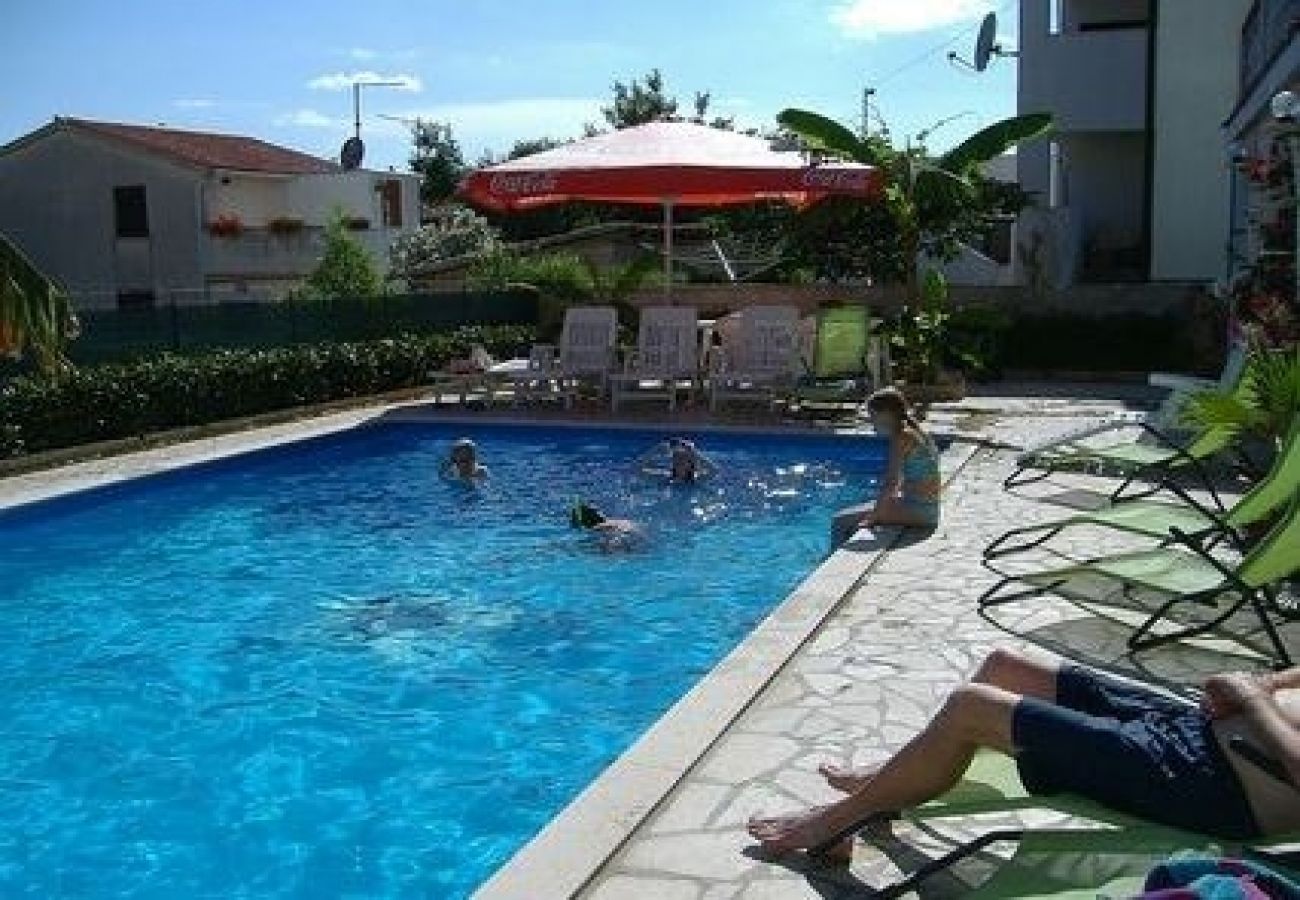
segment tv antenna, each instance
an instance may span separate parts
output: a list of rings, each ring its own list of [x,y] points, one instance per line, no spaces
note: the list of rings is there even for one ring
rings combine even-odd
[[[339,155],[340,163],[344,170],[350,171],[359,167],[363,161],[365,147],[361,137],[361,95],[363,87],[406,87],[406,82],[390,80],[354,80],[352,84],[354,115],[354,135],[343,143]]]
[[[986,15],[981,24],[974,48],[973,61],[967,61],[954,51],[948,52],[947,59],[954,64],[981,73],[985,71],[994,57],[1018,57],[1018,51],[1003,48],[997,41],[997,18],[996,13],[991,12]]]

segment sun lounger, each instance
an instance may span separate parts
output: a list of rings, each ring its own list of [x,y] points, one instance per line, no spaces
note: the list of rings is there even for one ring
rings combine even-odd
[[[858,831],[900,820],[921,827],[933,838],[943,839],[953,848],[913,870],[895,883],[871,890],[870,897],[891,900],[913,892],[926,881],[996,844],[1014,842],[1017,846],[1010,859],[995,861],[996,871],[982,883],[960,894],[968,900],[993,900],[997,898],[1053,898],[1059,900],[1094,900],[1098,897],[1127,897],[1139,894],[1147,869],[1176,852],[1193,848],[1219,854],[1229,851],[1248,854],[1278,865],[1268,850],[1300,840],[1300,835],[1277,836],[1242,846],[1226,846],[1228,842],[1147,822],[1069,795],[1031,796],[1021,784],[1014,758],[990,751],[978,752],[960,784],[942,797],[917,809],[865,819],[809,852],[815,856],[827,852]],[[988,816],[1018,813],[1050,814],[1073,819],[1072,824],[1056,826],[988,825]],[[946,821],[959,826],[959,836],[945,838],[938,827]]]
[[[1300,490],[1300,415],[1297,415],[1272,469],[1227,512],[1201,504],[1171,481],[1168,486],[1182,502],[1166,502],[1144,499],[1122,501],[1104,509],[1080,513],[1045,523],[1012,529],[1000,536],[984,550],[984,559],[989,560],[1042,546],[1062,531],[1078,525],[1089,525],[1166,539],[1174,529],[1197,538],[1214,534],[1235,538],[1238,545],[1242,529],[1260,522],[1276,510],[1285,506]],[[1009,540],[1035,534],[1039,536],[1009,545]]]
[[[489,379],[509,389],[516,403],[530,403],[550,398],[560,398],[559,383],[561,373],[556,345],[551,344],[533,344],[528,359],[512,360],[492,366],[488,371]]]
[[[1037,464],[1040,459],[1052,460],[1063,454],[1079,450],[1084,440],[1112,432],[1138,427],[1151,434],[1165,436],[1175,441],[1184,437],[1183,413],[1191,396],[1202,390],[1217,388],[1226,391],[1236,390],[1241,385],[1246,367],[1248,347],[1244,342],[1235,342],[1230,346],[1224,368],[1218,381],[1164,373],[1153,373],[1148,377],[1151,385],[1168,388],[1169,393],[1155,410],[1149,413],[1121,412],[1033,446],[1025,448],[1017,458],[1018,472],[1008,480],[1010,487],[1035,479],[1020,480],[1018,476],[1026,469],[1043,468]]]
[[[1138,651],[1216,630],[1245,605],[1254,611],[1278,662],[1290,666],[1291,657],[1277,630],[1274,618],[1289,621],[1297,619],[1297,611],[1281,606],[1276,591],[1278,584],[1300,571],[1300,494],[1293,494],[1282,520],[1235,565],[1230,565],[1209,552],[1200,540],[1176,529],[1171,533],[1178,545],[1105,557],[1047,570],[1008,575],[978,598],[981,609],[1060,590],[1079,577],[1096,577],[1121,584],[1127,597],[1136,589],[1157,593],[1166,597],[1129,639],[1129,647]],[[1174,608],[1189,604],[1215,606],[1221,599],[1226,601],[1210,620],[1157,634],[1154,630]],[[1004,595],[1003,589],[1012,584],[1025,584],[1027,589]],[[1096,602],[1107,602],[1105,597],[1087,596]]]
[[[687,307],[648,307],[641,311],[637,348],[625,361],[624,371],[611,377],[611,409],[617,411],[621,403],[630,396],[660,397],[666,400],[670,411],[675,409],[679,392],[684,388],[689,393],[693,393],[699,373],[699,327],[696,309]]]
[[[604,396],[614,364],[617,327],[616,310],[611,306],[592,306],[588,307],[571,307],[565,312],[559,355],[559,374],[560,392],[568,409],[584,389],[592,389],[599,398]]]
[[[793,387],[791,401],[800,404],[836,404],[861,402],[879,381],[871,372],[871,326],[869,310],[864,306],[848,306],[823,310],[813,317],[811,339],[801,346],[800,362],[804,372]]]
[[[727,399],[760,397],[770,401],[777,393],[784,393],[792,387],[798,367],[797,343],[798,310],[790,306],[753,306],[745,309],[739,316],[738,335],[724,346],[719,365],[709,373],[711,411],[718,411]]]

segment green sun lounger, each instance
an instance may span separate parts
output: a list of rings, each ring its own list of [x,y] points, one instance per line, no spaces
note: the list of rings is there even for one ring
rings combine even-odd
[[[868,354],[870,339],[870,315],[867,306],[847,306],[822,310],[817,314],[816,331],[811,360],[802,360],[805,373],[791,392],[791,400],[800,403],[856,403],[864,399],[872,386],[869,373]]]
[[[992,542],[983,552],[986,561],[1041,546],[1066,529],[1080,525],[1091,525],[1168,540],[1174,529],[1197,538],[1212,535],[1232,538],[1239,548],[1241,529],[1262,521],[1277,509],[1282,508],[1300,491],[1300,415],[1297,415],[1275,462],[1267,475],[1225,513],[1199,503],[1175,483],[1165,484],[1182,502],[1166,502],[1144,499],[1124,500],[1104,509],[1080,513],[1046,523],[1011,529]],[[1009,544],[1013,539],[1038,533],[1038,537]]]
[[[1058,590],[1079,576],[1097,576],[1121,583],[1127,596],[1135,587],[1167,596],[1127,641],[1131,649],[1138,651],[1215,630],[1246,605],[1253,609],[1278,660],[1283,665],[1291,665],[1291,657],[1278,632],[1274,617],[1290,622],[1300,617],[1294,609],[1284,608],[1278,601],[1276,585],[1300,571],[1300,494],[1294,493],[1280,522],[1233,567],[1211,554],[1200,540],[1174,528],[1172,535],[1177,545],[1095,559],[1060,568],[1006,576],[979,598],[980,609]],[[1208,621],[1157,634],[1154,630],[1175,607],[1185,604],[1217,605],[1221,599],[1227,602]],[[1027,585],[1027,590],[1003,594],[1003,588],[1016,583]],[[1106,598],[1093,597],[1099,603]]]
[[[822,853],[861,830],[900,820],[921,827],[932,837],[942,837],[953,848],[913,870],[893,884],[873,889],[870,896],[884,900],[901,897],[935,876],[997,844],[1014,842],[1017,848],[1009,859],[996,861],[996,871],[979,885],[961,892],[967,900],[1009,900],[1013,898],[1052,898],[1056,900],[1094,900],[1099,896],[1128,897],[1139,893],[1148,869],[1177,851],[1198,850],[1218,855],[1248,853],[1276,866],[1278,861],[1263,848],[1281,846],[1300,839],[1300,835],[1278,836],[1244,846],[1164,826],[1113,811],[1072,795],[1036,796],[1025,791],[1014,759],[987,749],[978,753],[959,784],[941,798],[910,811],[865,819],[809,853]],[[1063,826],[987,825],[987,816],[1028,812],[1071,818],[1071,823]],[[944,837],[936,826],[945,820],[958,824],[961,837]],[[984,817],[979,821],[956,821]]]
[[[1236,431],[1220,428],[1205,429],[1185,445],[1146,423],[1136,423],[1150,442],[1134,440],[1096,447],[1075,443],[1069,443],[1018,458],[1016,470],[1004,480],[1004,487],[1010,489],[1045,479],[1055,472],[1090,464],[1112,468],[1122,475],[1122,482],[1111,495],[1113,501],[1149,496],[1159,490],[1159,485],[1135,494],[1127,494],[1128,489],[1137,479],[1158,480],[1180,472],[1192,472],[1213,495],[1213,486],[1204,467],[1205,461],[1230,449],[1237,436]]]

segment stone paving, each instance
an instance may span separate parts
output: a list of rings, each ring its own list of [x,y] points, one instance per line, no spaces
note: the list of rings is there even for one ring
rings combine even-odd
[[[1195,684],[1212,671],[1259,667],[1262,659],[1237,643],[1211,639],[1133,655],[1126,653],[1127,615],[1110,607],[1082,607],[1053,597],[995,608],[986,620],[976,610],[975,598],[997,579],[979,563],[982,548],[1005,529],[1069,512],[1059,503],[1097,495],[1114,483],[1084,476],[1059,476],[1013,495],[1000,486],[1012,465],[1012,452],[986,449],[975,454],[947,489],[943,526],[928,539],[902,543],[882,556],[857,590],[632,835],[581,895],[586,899],[665,898],[672,900],[748,900],[849,897],[898,876],[894,856],[859,841],[850,869],[810,863],[800,857],[776,863],[758,858],[742,826],[752,813],[784,811],[829,801],[835,796],[814,771],[825,760],[866,764],[882,760],[920,729],[951,688],[965,679],[991,648],[1008,646],[1060,655],[1175,687]],[[1023,402],[1011,413],[986,426],[984,438],[1022,445],[1083,424],[1078,414],[1064,423],[1040,403]],[[1131,547],[1135,541],[1090,527],[1065,532],[1053,545],[1058,551],[1081,557]],[[938,878],[925,888],[925,897],[961,896],[970,891],[964,880]],[[981,407],[978,397],[937,417],[958,425]],[[912,858],[931,845],[922,837],[901,857]],[[1051,562],[1040,553],[1024,555],[1021,565]],[[1292,628],[1286,640],[1300,648],[1300,635]],[[1229,624],[1254,633],[1253,620]],[[1100,406],[1081,410],[1090,416],[1102,411]]]

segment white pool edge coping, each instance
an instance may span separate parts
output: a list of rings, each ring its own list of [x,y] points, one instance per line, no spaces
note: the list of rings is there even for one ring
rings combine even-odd
[[[884,528],[876,535],[861,530],[844,548],[833,553],[807,577],[719,663],[667,711],[559,813],[476,890],[473,900],[525,900],[575,898],[588,888],[611,859],[786,666],[865,580],[879,558],[893,546],[902,531]],[[978,450],[978,445],[955,444],[943,454],[945,484],[952,479]]]
[[[528,900],[574,897],[590,884],[620,848],[859,585],[900,534],[897,529],[882,529],[878,535],[863,531],[815,569],[731,651],[475,892],[475,900]],[[420,402],[355,409],[0,478],[0,512],[220,460],[334,434],[377,422],[545,427],[568,427],[708,433],[818,436],[852,433],[852,429],[649,421],[553,420],[424,411]],[[978,449],[978,444],[954,443],[942,456],[945,482],[951,479]]]

